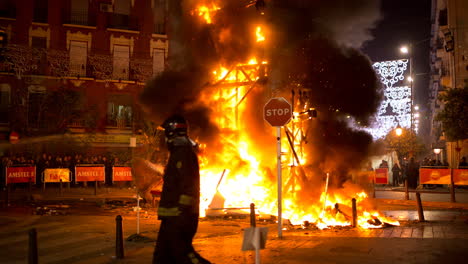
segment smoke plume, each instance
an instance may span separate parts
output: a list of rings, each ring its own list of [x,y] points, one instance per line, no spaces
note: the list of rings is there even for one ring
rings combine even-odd
[[[252,114],[248,119],[255,119],[253,124],[264,124],[261,113],[264,104],[270,95],[279,95],[290,99],[293,89],[298,94],[306,90],[308,95],[301,98],[317,109],[319,117],[311,122],[311,132],[307,135],[308,149],[316,154],[311,162],[314,167],[346,176],[350,169],[359,167],[367,155],[372,140],[370,135],[352,128],[349,121],[354,120],[365,125],[376,111],[381,99],[381,88],[368,58],[359,51],[359,47],[371,38],[370,31],[380,17],[380,2],[375,0],[275,0],[265,1],[265,9],[255,5],[255,1],[224,0],[213,1],[171,0],[169,4],[169,36],[170,46],[167,70],[147,84],[140,98],[149,115],[160,121],[173,112],[183,113],[189,120],[193,135],[206,143],[216,141],[219,130],[210,118],[213,113],[203,96],[212,83],[211,72],[218,64],[227,66],[243,63],[252,55],[256,55],[268,61],[270,70],[267,81],[261,84],[247,99]],[[197,13],[197,8],[201,3],[211,7],[213,3],[220,8],[212,14],[212,23],[206,23]],[[266,40],[261,49],[255,43],[256,39],[251,30],[257,25],[265,25]],[[252,133],[257,135],[266,129],[264,125],[256,125]]]

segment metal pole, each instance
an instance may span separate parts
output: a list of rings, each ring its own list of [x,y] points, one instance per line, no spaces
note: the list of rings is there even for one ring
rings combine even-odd
[[[451,183],[450,186],[451,202],[455,203],[456,202],[455,195],[455,189],[453,177],[453,168],[451,168],[450,171],[450,179]]]
[[[10,190],[10,185],[7,185],[5,188],[5,207],[8,207],[10,202],[9,203],[10,194],[9,196]]]
[[[31,264],[38,264],[38,257],[37,238],[37,233],[35,228],[32,228],[29,232],[29,242],[28,259],[28,263]]]
[[[374,176],[372,183],[372,190],[373,194],[372,192],[372,198],[376,198],[375,185],[375,178]]]
[[[62,187],[63,189],[62,183],[62,179],[60,179],[59,188],[59,195],[62,196]]]
[[[420,194],[420,192],[416,192],[416,197],[418,209],[418,213],[419,219],[420,222],[424,222],[425,221],[424,216],[422,204]]]
[[[357,227],[357,210],[356,199],[354,198],[352,198],[352,225],[353,227]]]
[[[45,192],[46,186],[45,177],[44,176],[44,172],[42,172],[42,176],[41,176],[43,184],[43,192]]]
[[[118,215],[116,218],[116,258],[119,259],[123,259],[124,257],[123,239],[122,224],[122,219],[121,215]]]
[[[139,199],[140,201],[139,197],[139,193],[137,193],[137,235],[139,234],[140,220],[140,216],[139,211],[140,213]]]
[[[409,200],[409,196],[408,185],[408,180],[406,177],[405,182],[405,200]]]
[[[94,188],[95,186],[94,191],[94,195],[97,195],[98,182],[96,181],[95,180],[95,184]]]
[[[31,178],[29,178],[28,185],[28,190],[29,194],[28,197],[30,198],[32,194],[32,182]]]
[[[275,128],[277,128],[277,175],[278,195],[278,237],[282,239],[282,177],[281,156],[281,127],[279,126]]]

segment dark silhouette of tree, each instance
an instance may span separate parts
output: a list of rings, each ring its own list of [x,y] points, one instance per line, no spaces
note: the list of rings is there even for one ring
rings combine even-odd
[[[463,140],[468,138],[468,84],[464,88],[458,89],[449,89],[443,94],[438,98],[445,103],[444,108],[436,117],[436,120],[441,121],[443,131],[447,140],[452,141]]]
[[[405,128],[402,128],[403,132],[400,136],[396,135],[395,130],[390,131],[385,137],[384,141],[386,145],[389,149],[395,150],[400,160],[406,157],[413,157],[423,152],[425,147],[420,138],[413,132],[409,129]]]

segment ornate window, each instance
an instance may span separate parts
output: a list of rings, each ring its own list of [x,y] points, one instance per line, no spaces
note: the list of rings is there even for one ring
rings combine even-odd
[[[86,76],[87,62],[87,55],[88,43],[83,41],[75,41],[71,40],[70,43],[69,52],[70,50],[70,58],[69,71],[71,76],[77,76],[84,77]]]
[[[125,45],[114,45],[113,52],[113,79],[120,80],[128,80],[129,78],[129,65],[130,47]]]

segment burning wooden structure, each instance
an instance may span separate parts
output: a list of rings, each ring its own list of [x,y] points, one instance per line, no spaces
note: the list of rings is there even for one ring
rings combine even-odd
[[[371,226],[368,219],[379,219],[380,223],[384,223],[383,217],[366,210],[367,195],[360,187],[350,184],[328,187],[328,168],[334,164],[325,164],[320,168],[310,162],[312,157],[321,153],[314,153],[309,147],[312,143],[309,133],[313,128],[314,118],[318,114],[308,97],[314,96],[309,88],[300,83],[291,82],[287,84],[275,82],[275,75],[265,51],[269,47],[268,26],[260,16],[264,15],[264,5],[261,12],[256,13],[251,25],[240,18],[236,21],[246,26],[240,31],[249,35],[250,52],[223,65],[224,60],[219,60],[213,67],[208,85],[203,86],[196,103],[209,109],[210,119],[220,132],[216,142],[201,142],[200,166],[201,180],[201,215],[217,215],[249,213],[249,204],[256,203],[259,215],[274,215],[277,210],[276,176],[272,169],[276,166],[275,152],[274,130],[263,123],[261,112],[262,107],[268,98],[275,96],[284,96],[293,104],[293,121],[283,128],[284,137],[281,143],[284,150],[281,160],[285,178],[283,182],[283,216],[293,224],[313,223],[320,228],[337,225],[352,225],[348,215],[345,211],[346,206],[351,207],[352,198],[356,199],[358,225],[364,227],[378,226],[376,220]],[[222,8],[216,5],[217,1],[201,1],[186,12],[193,18],[197,18],[196,24],[207,24],[203,32],[209,31],[210,41],[216,43],[213,47],[224,47],[228,46],[236,27],[222,27],[212,30],[219,23],[225,25],[227,21],[215,16],[217,12],[223,12]],[[250,8],[236,6],[231,13],[242,12],[241,8]],[[174,43],[183,42],[183,37],[176,37]],[[176,25],[172,32],[180,32]],[[244,45],[241,40],[236,47]],[[208,143],[211,151],[206,151]],[[227,8],[233,8],[226,3]],[[238,51],[246,53],[243,49]]]

